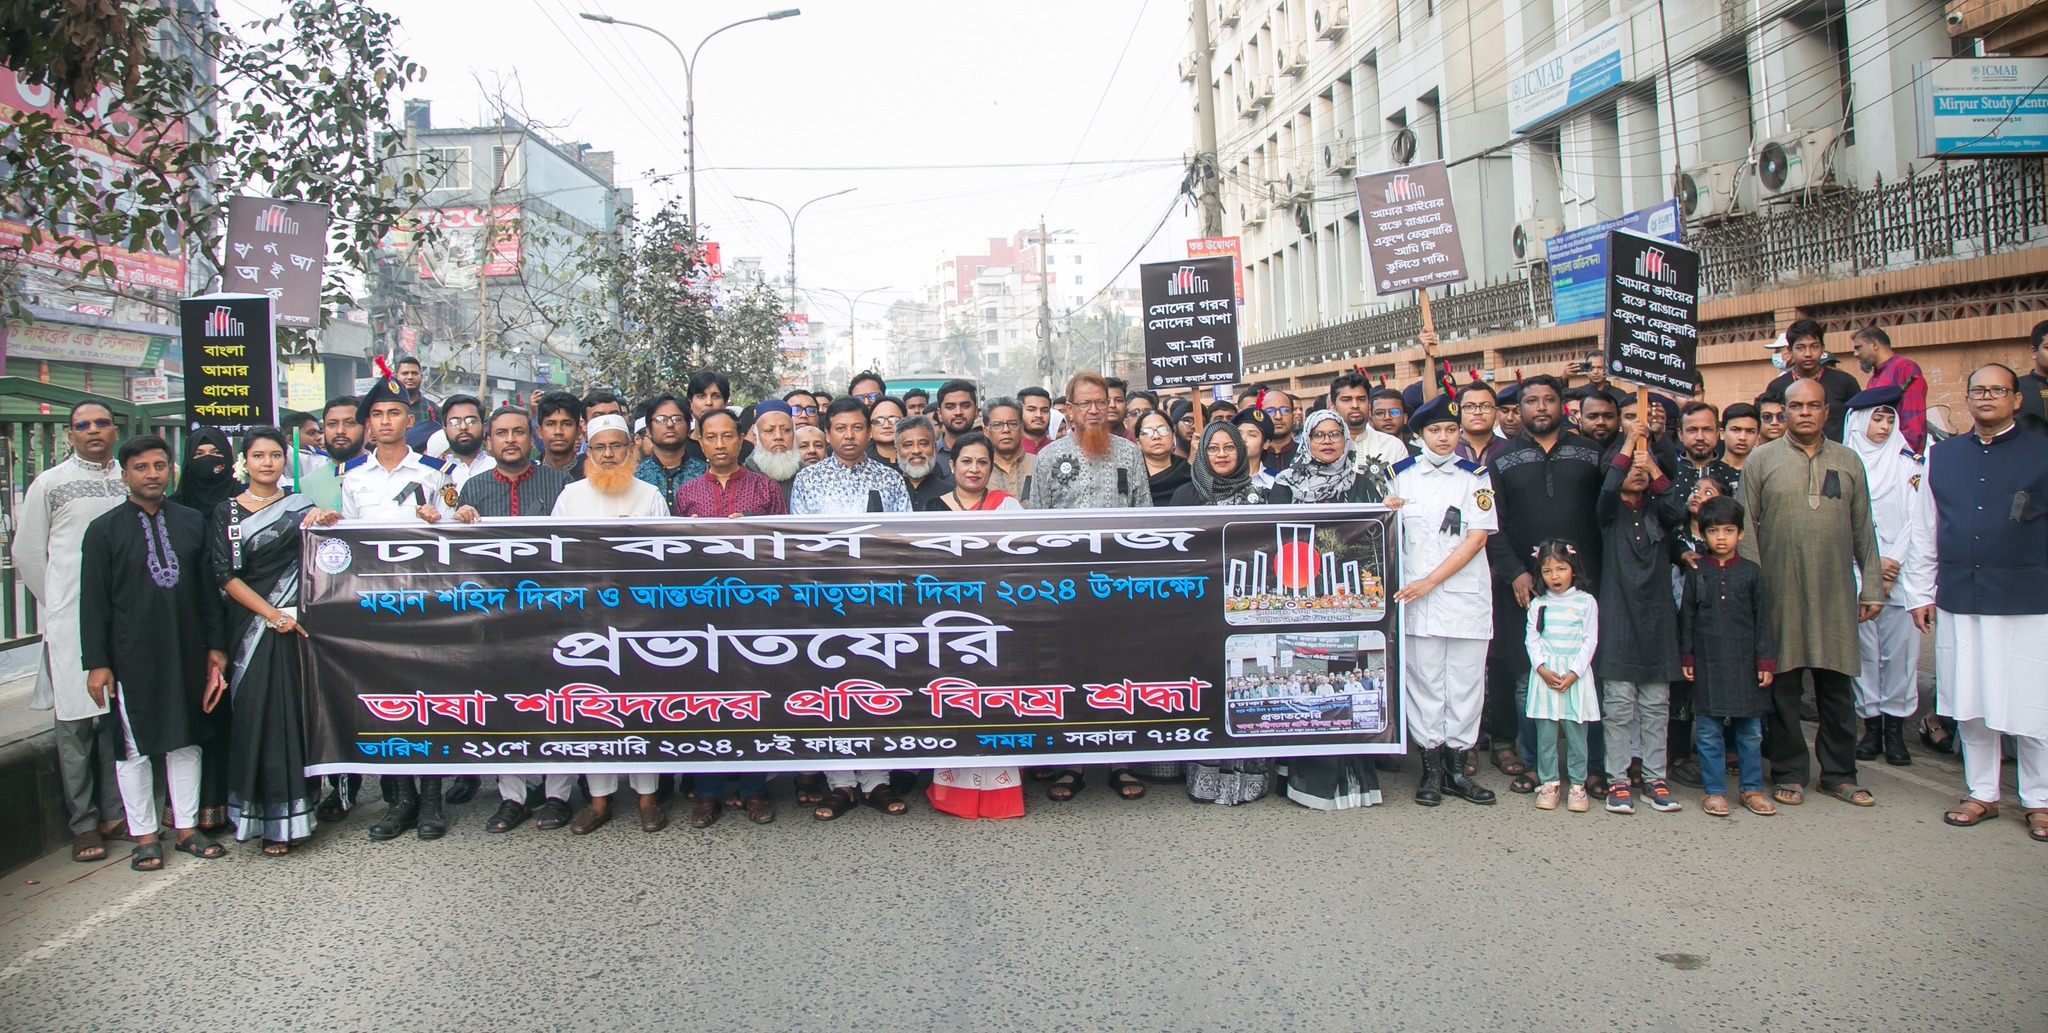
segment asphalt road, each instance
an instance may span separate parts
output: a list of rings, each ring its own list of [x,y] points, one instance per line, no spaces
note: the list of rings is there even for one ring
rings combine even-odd
[[[752,827],[733,812],[707,832],[678,821],[656,836],[620,820],[586,839],[526,828],[502,837],[480,831],[493,799],[460,807],[457,831],[437,843],[365,841],[374,803],[287,859],[264,858],[252,842],[211,863],[173,853],[164,874],[131,873],[124,854],[92,867],[55,855],[8,876],[0,900],[0,1027],[12,1030],[1154,1030],[2048,1030],[2048,847],[2027,842],[2012,810],[1987,828],[1948,829],[1939,811],[1961,793],[1957,763],[1921,754],[1913,768],[1865,767],[1873,810],[1816,797],[1775,817],[1706,818],[1689,790],[1680,814],[1539,813],[1520,795],[1487,809],[1452,800],[1432,811],[1409,802],[1415,762],[1384,778],[1387,806],[1325,815],[1274,798],[1236,809],[1196,805],[1166,787],[1126,804],[1095,783],[1076,803],[1053,806],[1034,793],[1022,820],[967,823],[918,808],[902,819],[863,809],[827,826],[795,812],[778,780],[779,822]]]

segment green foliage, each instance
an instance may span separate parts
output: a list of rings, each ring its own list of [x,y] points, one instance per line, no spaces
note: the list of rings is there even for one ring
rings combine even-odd
[[[197,256],[212,270],[220,266],[226,202],[238,194],[324,202],[333,212],[324,296],[331,304],[352,301],[348,274],[365,269],[377,241],[415,201],[434,171],[384,147],[397,133],[389,101],[396,90],[423,79],[425,70],[395,49],[396,19],[361,0],[291,0],[281,15],[237,28],[166,3],[99,0],[7,0],[8,23],[0,38],[18,73],[57,88],[64,118],[34,112],[15,117],[0,143],[0,211],[31,226],[24,249],[51,240],[62,257],[79,261],[84,278],[114,285],[115,264],[99,247]],[[69,16],[63,34],[31,41],[16,18]],[[303,333],[285,332],[285,351],[303,351]],[[129,46],[135,32],[146,33],[154,46]],[[95,25],[102,29],[105,45],[93,46]]]
[[[736,399],[757,398],[775,394],[784,309],[776,292],[763,285],[726,291],[717,309],[702,273],[698,240],[678,201],[671,200],[645,222],[628,220],[618,238],[594,237],[580,249],[578,265],[609,305],[583,303],[574,318],[594,379],[635,398],[684,387],[692,371],[716,369],[730,378]]]

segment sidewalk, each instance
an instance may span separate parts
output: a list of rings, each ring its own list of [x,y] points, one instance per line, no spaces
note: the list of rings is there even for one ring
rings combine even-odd
[[[0,828],[8,831],[0,840],[0,872],[9,871],[70,842],[52,731],[53,712],[28,708],[42,647],[38,645],[0,652]]]

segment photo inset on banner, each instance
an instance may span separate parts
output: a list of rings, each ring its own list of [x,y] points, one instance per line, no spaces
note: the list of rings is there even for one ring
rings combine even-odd
[[[1339,523],[1230,524],[1225,527],[1225,616],[1231,625],[1331,624],[1380,621],[1386,614],[1384,525],[1374,520]]]
[[[1385,636],[1377,630],[1234,635],[1226,641],[1226,725],[1231,737],[1315,734],[1394,734]]]

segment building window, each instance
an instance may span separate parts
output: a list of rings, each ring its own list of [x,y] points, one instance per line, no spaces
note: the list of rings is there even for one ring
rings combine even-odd
[[[1083,277],[1079,274],[1075,274],[1072,279],[1073,286],[1079,286],[1083,285]]]
[[[442,148],[424,148],[421,153],[420,170],[428,179],[432,190],[469,190],[472,184],[471,163],[471,149],[467,147],[446,147]]]

